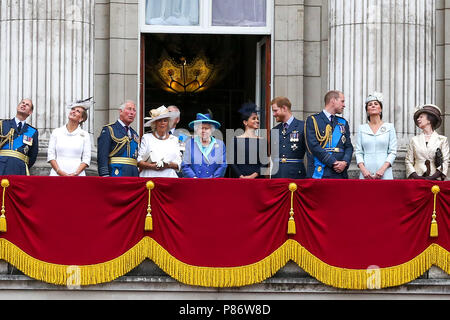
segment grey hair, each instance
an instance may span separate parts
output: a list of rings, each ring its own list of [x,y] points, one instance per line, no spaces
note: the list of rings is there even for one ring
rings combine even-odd
[[[122,104],[120,105],[119,110],[123,111],[124,110],[126,105],[129,103],[131,103],[135,105],[136,107],[136,103],[132,100],[127,100]]]
[[[177,106],[173,105],[170,105],[166,108],[173,108],[177,111],[181,111],[180,110]]]

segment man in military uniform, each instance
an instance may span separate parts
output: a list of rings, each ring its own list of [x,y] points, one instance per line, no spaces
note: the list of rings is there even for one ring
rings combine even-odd
[[[139,141],[139,137],[135,130],[130,127],[136,116],[136,104],[132,101],[127,101],[119,108],[119,119],[114,123],[104,126],[98,140],[98,171],[100,176],[123,177],[136,177],[140,175],[137,167],[137,160]]]
[[[347,171],[351,161],[353,150],[348,122],[343,118],[335,115],[343,113],[345,106],[345,98],[343,93],[338,91],[329,91],[325,97],[325,107],[323,111],[307,118],[305,126],[305,134],[307,150],[307,160],[308,164],[307,177],[317,179],[348,179]]]
[[[304,133],[304,122],[295,118],[292,113],[291,108],[291,103],[287,97],[278,97],[271,101],[271,106],[273,114],[279,124],[272,129],[279,131],[279,141],[272,141],[272,159],[273,163],[272,178],[284,178],[301,179],[305,178],[306,174],[304,163],[305,150]],[[274,152],[273,148],[277,148],[278,152]]]
[[[26,119],[32,114],[34,107],[31,99],[23,99],[17,107],[17,111],[16,115],[13,119],[0,121],[0,175],[30,175],[29,170],[35,162],[38,154],[38,130],[26,123]]]

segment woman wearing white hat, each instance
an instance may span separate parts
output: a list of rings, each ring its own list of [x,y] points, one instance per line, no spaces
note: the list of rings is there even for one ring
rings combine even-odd
[[[159,177],[178,178],[177,172],[181,169],[182,158],[178,138],[168,133],[172,127],[171,122],[180,116],[178,111],[169,111],[164,105],[156,109],[150,111],[151,118],[144,118],[149,121],[145,123],[145,127],[151,126],[152,132],[143,135],[139,150],[137,161],[138,161],[138,167],[142,170],[139,177]]]
[[[435,105],[427,104],[418,108],[414,115],[414,119],[416,126],[422,130],[422,134],[412,137],[408,149],[405,159],[406,171],[406,176],[411,179],[444,180],[447,176],[449,164],[449,146],[447,137],[439,134],[434,130],[439,128],[442,122],[441,113],[440,109]]]
[[[48,154],[47,160],[50,164],[52,168],[49,176],[85,176],[85,169],[90,166],[91,156],[91,142],[89,133],[81,128],[83,123],[88,119],[87,111],[93,103],[90,99],[76,101],[68,105],[70,109],[67,124],[53,131],[49,141]]]
[[[392,166],[396,157],[397,151],[397,142],[396,133],[393,123],[382,122],[383,96],[381,93],[375,92],[368,96],[366,100],[365,106],[368,122],[360,126],[357,135],[357,139],[355,149],[355,153],[357,165],[360,169],[360,179],[385,179],[383,180],[393,179]]]

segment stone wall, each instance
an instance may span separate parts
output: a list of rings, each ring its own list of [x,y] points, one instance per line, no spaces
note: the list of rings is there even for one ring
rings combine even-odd
[[[78,288],[51,285],[29,278],[10,265],[4,262],[0,262],[0,299],[29,299],[33,298],[46,299],[72,299],[76,298],[87,299],[187,299],[191,300],[204,299],[226,300],[239,299],[262,299],[266,300],[291,299],[425,299],[450,299],[450,276],[434,266],[416,280],[401,286],[377,290],[349,290],[337,289],[323,284],[311,277],[294,263],[290,262],[272,277],[258,284],[236,288],[208,288],[189,286],[178,282],[166,274],[150,260],[146,260],[128,274],[108,283]]]

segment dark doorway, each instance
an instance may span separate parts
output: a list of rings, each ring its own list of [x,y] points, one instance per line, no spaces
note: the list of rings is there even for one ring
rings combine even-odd
[[[269,85],[265,85],[261,90],[259,82],[257,87],[257,69],[261,68],[261,63],[266,64],[266,59],[261,60],[257,58],[258,44],[267,36],[241,35],[204,35],[182,34],[142,34],[143,62],[142,68],[144,88],[141,102],[143,106],[142,115],[147,118],[149,111],[162,105],[177,105],[181,110],[181,120],[178,128],[188,129],[188,124],[195,119],[197,113],[212,113],[213,119],[219,121],[222,125],[221,129],[224,134],[226,129],[236,129],[242,127],[238,110],[244,102],[255,102],[255,92],[259,91],[266,95]],[[174,69],[184,64],[189,65],[194,63],[198,57],[202,57],[209,70],[213,69],[212,76],[205,81],[204,88],[194,89],[199,87],[199,83],[194,83],[186,87],[187,91],[195,92],[184,92],[184,87],[180,85],[173,86],[176,90],[169,88],[167,73],[180,72]],[[261,97],[261,127],[266,128],[266,105],[267,97]],[[261,71],[263,82],[268,83],[267,70],[271,69],[264,65]],[[166,77],[162,80],[161,73]]]

